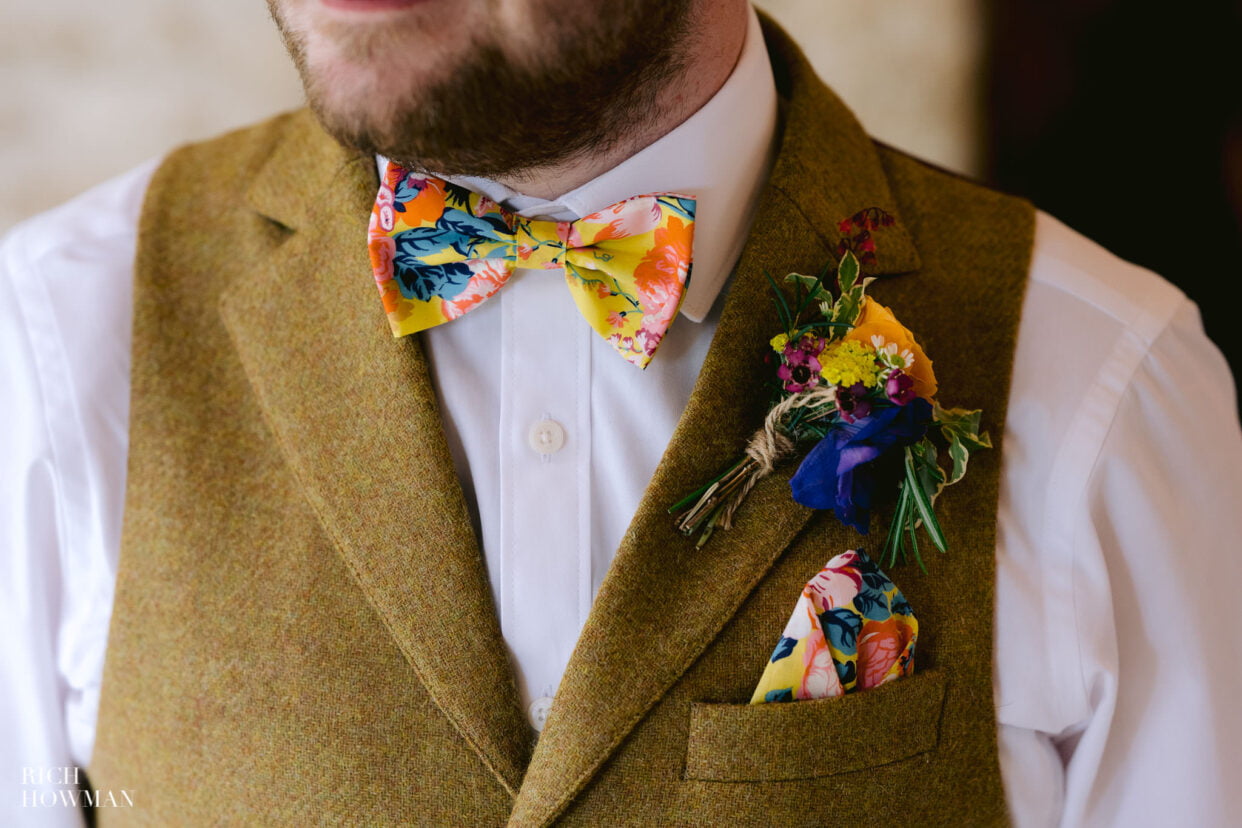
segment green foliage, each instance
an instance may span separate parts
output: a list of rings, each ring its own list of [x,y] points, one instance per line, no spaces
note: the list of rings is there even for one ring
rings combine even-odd
[[[938,462],[938,451],[936,445],[926,437],[918,443],[908,448],[908,454],[913,455],[912,460],[914,467],[915,476],[921,488],[933,504],[946,484],[945,474]]]
[[[805,308],[812,302],[817,303],[825,322],[819,324],[838,329],[847,329],[853,326],[861,312],[866,288],[874,279],[869,277],[862,277],[860,263],[853,252],[847,251],[842,257],[836,271],[838,291],[835,295],[826,285],[826,278],[830,269],[827,268],[816,277],[795,273],[786,274],[785,280],[794,284],[798,299],[796,303],[797,312],[791,315],[796,322]]]
[[[833,300],[832,294],[824,285],[823,278],[794,273],[789,273],[785,278],[800,288],[806,290],[807,301]]]
[[[887,566],[903,561],[909,552],[921,569],[926,572],[919,549],[917,530],[921,527],[927,534],[935,548],[941,552],[947,552],[947,542],[934,511],[934,500],[945,485],[945,476],[937,461],[938,452],[934,443],[925,438],[918,443],[905,448],[904,476],[899,488],[896,510],[885,543],[882,558]]]
[[[918,535],[925,534],[937,551],[947,552],[947,540],[935,513],[935,502],[945,488],[964,478],[972,452],[993,447],[988,433],[980,433],[981,410],[943,409],[935,402],[927,437],[905,448],[896,506],[881,557],[889,567],[911,555],[925,572]],[[864,275],[857,254],[846,249],[835,268],[836,291],[826,283],[834,268],[830,262],[816,277],[795,273],[786,274],[783,281],[792,284],[792,295],[786,294],[768,272],[764,274],[773,290],[773,299],[786,341],[796,343],[809,334],[832,342],[857,324],[865,302],[867,288],[874,279]],[[755,470],[746,457],[674,505],[670,512],[686,509],[677,526],[684,534],[700,534],[700,547],[719,524],[727,527],[732,511],[749,490],[742,485]],[[781,427],[797,444],[811,444],[829,437],[840,424],[836,405],[828,396],[826,402],[804,398],[808,404],[785,411]],[[776,405],[793,394],[775,384],[772,405]],[[948,451],[947,469],[940,463],[940,451]]]
[[[945,410],[936,404],[933,411],[933,419],[947,443],[952,464],[952,471],[945,485],[951,485],[964,478],[971,452],[993,447],[988,433],[979,434],[981,410],[970,410],[957,408]]]
[[[839,294],[835,302],[829,306],[821,302],[821,309],[830,321],[849,327],[854,326],[861,312],[865,297],[866,288],[875,279],[868,277],[861,277],[861,268],[857,258],[852,251],[846,251],[842,257],[837,271]]]
[[[787,302],[783,293],[770,274],[766,271],[763,272],[768,281],[772,289],[773,295],[773,300],[784,331],[788,333],[792,330],[794,321]]]

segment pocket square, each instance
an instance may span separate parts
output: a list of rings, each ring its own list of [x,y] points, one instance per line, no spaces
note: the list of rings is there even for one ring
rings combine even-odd
[[[835,697],[858,689],[869,689],[913,672],[913,659],[918,627],[912,608],[892,581],[860,550],[849,550],[833,558],[804,587],[793,612],[750,700],[750,704]]]

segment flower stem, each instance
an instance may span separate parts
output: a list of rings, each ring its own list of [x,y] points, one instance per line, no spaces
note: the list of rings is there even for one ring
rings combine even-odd
[[[674,512],[694,501],[694,505],[676,521],[676,527],[682,534],[691,535],[706,527],[706,531],[714,529],[731,496],[744,485],[747,479],[758,467],[757,462],[747,456],[735,464],[715,481],[694,494],[680,501],[670,512]]]

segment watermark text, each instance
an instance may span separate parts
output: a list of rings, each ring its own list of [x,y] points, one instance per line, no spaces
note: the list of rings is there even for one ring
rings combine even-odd
[[[134,807],[133,789],[103,789],[91,788],[86,775],[81,768],[74,766],[54,767],[23,767],[21,775],[21,803],[23,808],[117,808]]]

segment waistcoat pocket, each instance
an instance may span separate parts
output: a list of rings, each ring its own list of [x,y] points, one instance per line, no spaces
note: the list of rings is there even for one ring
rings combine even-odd
[[[947,678],[942,670],[933,669],[913,674],[874,688],[834,698],[759,704],[692,703],[684,779],[726,782],[758,782],[805,779],[851,772],[899,761],[936,748]]]

